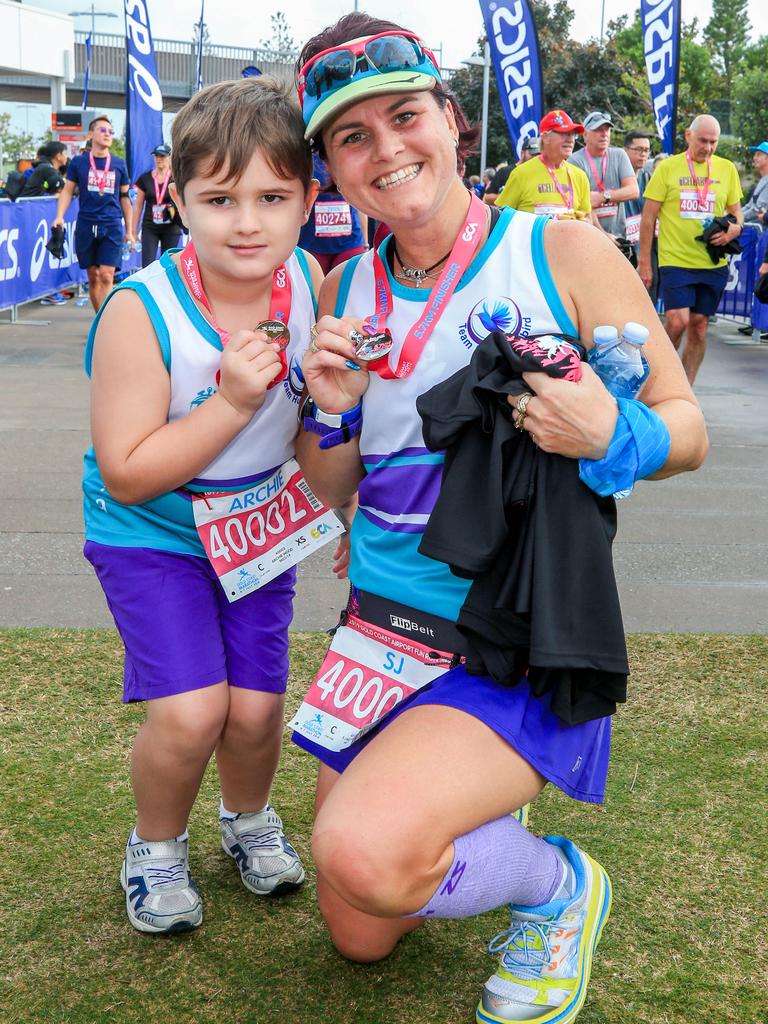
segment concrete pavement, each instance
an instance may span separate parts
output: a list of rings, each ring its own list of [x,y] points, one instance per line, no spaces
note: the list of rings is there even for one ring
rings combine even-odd
[[[702,470],[659,483],[641,483],[632,497],[621,504],[619,533],[614,552],[627,631],[726,632],[766,632],[768,625],[768,344],[744,345],[733,324],[722,320],[712,327],[710,346],[695,389],[708,421],[712,449]],[[88,444],[88,385],[81,365],[85,338],[91,318],[90,307],[78,308],[71,302],[61,307],[24,306],[18,325],[0,325],[0,480],[4,494],[0,503],[0,627],[31,626],[92,627],[112,625],[101,590],[82,554],[80,482],[82,455]],[[301,564],[294,629],[328,628],[345,598],[347,588],[329,572],[329,546]],[[50,319],[49,327],[25,326],[24,319]]]

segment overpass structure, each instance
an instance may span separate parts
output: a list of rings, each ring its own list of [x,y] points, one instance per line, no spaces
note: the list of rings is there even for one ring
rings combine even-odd
[[[125,37],[121,34],[95,33],[92,40],[88,96],[88,108],[120,109],[125,107],[126,67]],[[203,48],[202,71],[204,84],[240,78],[243,67],[254,65],[266,74],[271,74],[290,84],[294,81],[294,60],[288,55],[258,48],[227,46],[206,43]],[[154,44],[160,88],[162,92],[165,112],[177,111],[196,89],[196,44],[192,41],[155,39]],[[3,99],[18,102],[49,103],[52,92],[51,78],[40,74],[6,72],[0,76],[0,93]],[[61,106],[82,108],[86,63],[86,32],[77,30],[74,34],[74,79],[66,82],[66,103]]]

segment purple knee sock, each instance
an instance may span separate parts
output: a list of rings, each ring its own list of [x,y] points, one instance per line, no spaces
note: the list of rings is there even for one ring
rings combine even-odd
[[[420,910],[408,916],[417,917],[462,918],[477,915],[509,903],[534,907],[550,902],[565,877],[565,865],[553,846],[532,835],[510,815],[485,824],[454,841],[454,860],[429,902]]]

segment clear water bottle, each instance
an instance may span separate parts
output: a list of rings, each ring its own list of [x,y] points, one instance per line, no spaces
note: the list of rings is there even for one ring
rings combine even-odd
[[[620,334],[613,325],[596,327],[593,335],[594,347],[588,354],[588,361],[610,392],[617,398],[635,399],[648,378],[650,368],[642,352],[642,348],[650,333],[645,326],[629,321]],[[631,488],[614,493],[614,497],[619,501],[631,493]]]
[[[134,250],[137,254],[141,254],[142,250],[142,244],[140,240],[137,240],[134,245]]]
[[[126,239],[122,244],[122,260],[125,261],[130,257],[131,250],[131,246],[130,241]]]

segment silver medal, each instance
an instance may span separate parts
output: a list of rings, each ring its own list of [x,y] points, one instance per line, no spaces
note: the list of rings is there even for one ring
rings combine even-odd
[[[290,340],[290,335],[287,327],[282,321],[269,319],[261,322],[256,326],[255,330],[264,332],[270,342],[277,342],[281,351],[286,349]]]
[[[369,336],[355,332],[356,337],[352,338],[356,345],[355,358],[364,362],[371,362],[387,356],[393,345],[393,340],[389,331],[385,330]]]

